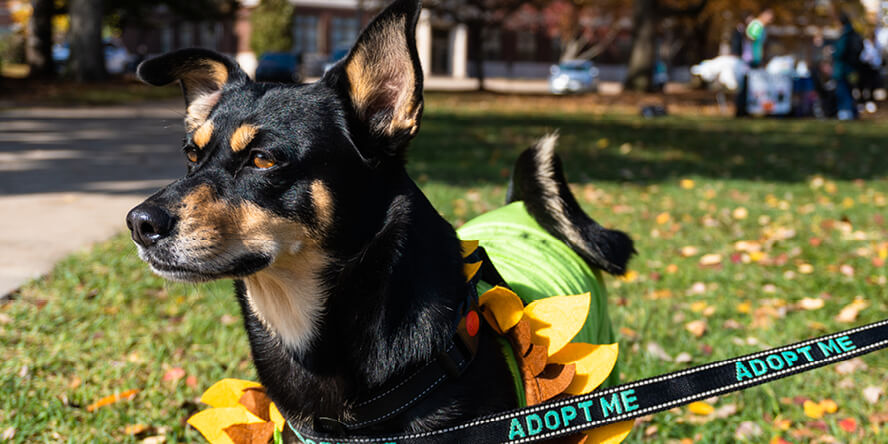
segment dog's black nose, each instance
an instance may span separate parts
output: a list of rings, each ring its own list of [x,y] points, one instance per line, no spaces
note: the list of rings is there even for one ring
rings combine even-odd
[[[130,211],[126,218],[127,227],[131,230],[133,240],[140,245],[144,247],[151,246],[164,237],[168,236],[173,226],[173,217],[165,210],[157,206],[143,203]]]

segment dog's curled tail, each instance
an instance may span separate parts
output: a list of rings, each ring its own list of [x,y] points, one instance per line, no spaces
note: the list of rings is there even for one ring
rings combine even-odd
[[[616,275],[625,274],[629,259],[636,252],[632,239],[624,232],[604,228],[584,212],[571,192],[564,175],[561,160],[554,151],[558,137],[556,133],[542,138],[533,146],[522,153],[516,163],[507,194],[507,203],[523,201],[528,212],[547,232],[565,243],[584,259],[589,266],[601,269]]]

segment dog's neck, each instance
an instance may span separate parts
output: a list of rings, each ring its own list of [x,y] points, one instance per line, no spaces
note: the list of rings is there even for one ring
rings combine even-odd
[[[322,271],[299,262],[261,273],[238,284],[241,303],[257,370],[271,397],[288,419],[299,423],[316,415],[348,419],[348,405],[393,378],[429,360],[446,347],[452,334],[449,330],[465,288],[459,242],[452,227],[444,221],[416,186],[405,174],[388,199],[382,223],[358,251],[343,256],[329,255],[329,265]],[[284,332],[268,327],[285,324],[290,330]],[[368,223],[356,217],[353,224]],[[317,260],[327,259],[318,253]]]

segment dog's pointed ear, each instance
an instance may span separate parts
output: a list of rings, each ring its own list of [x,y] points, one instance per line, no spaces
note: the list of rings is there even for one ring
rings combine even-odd
[[[180,82],[187,108],[186,127],[190,130],[196,129],[205,120],[221,96],[222,89],[227,85],[240,85],[249,81],[248,77],[234,61],[227,57],[214,51],[194,48],[175,51],[142,62],[137,69],[137,75],[143,82],[156,86],[163,86],[176,81]]]
[[[398,157],[402,155],[407,144],[419,130],[423,106],[423,76],[416,46],[416,27],[421,11],[421,0],[397,0],[377,16],[363,31],[349,54],[325,75],[324,82],[344,95],[354,110],[355,117],[377,146],[381,146],[385,154]]]

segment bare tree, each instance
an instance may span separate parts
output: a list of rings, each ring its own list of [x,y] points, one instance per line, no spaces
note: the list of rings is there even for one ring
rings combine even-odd
[[[70,21],[69,42],[71,51],[69,67],[76,81],[81,82],[93,82],[105,79],[106,75],[102,38],[103,0],[69,0]]]
[[[708,0],[700,0],[694,5],[682,8],[663,5],[663,0],[635,0],[633,7],[633,41],[625,84],[626,89],[649,91],[654,88],[653,78],[656,58],[656,39],[660,21],[665,17],[692,16],[699,15],[707,5]]]
[[[30,68],[30,76],[34,78],[50,78],[54,76],[55,72],[52,56],[52,19],[55,8],[53,0],[32,0],[32,14],[28,24],[26,46],[26,60]]]

